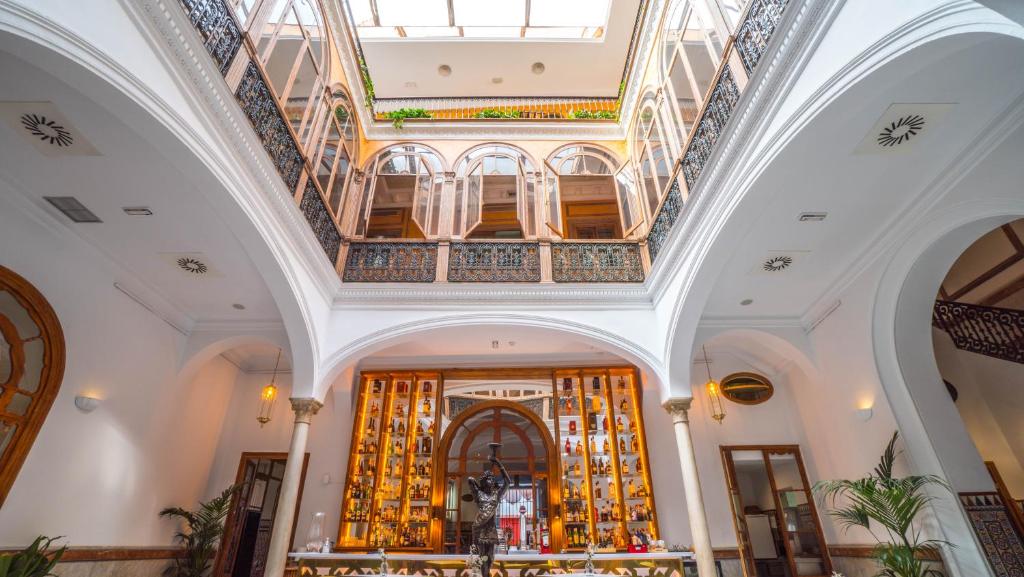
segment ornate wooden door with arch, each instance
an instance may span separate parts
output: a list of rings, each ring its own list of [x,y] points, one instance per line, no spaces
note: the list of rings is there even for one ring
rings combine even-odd
[[[434,501],[436,509],[444,512],[437,552],[454,553],[467,553],[471,538],[470,528],[475,512],[473,504],[462,498],[469,493],[468,480],[470,476],[479,477],[489,465],[489,442],[503,443],[498,454],[512,478],[512,484],[499,508],[500,528],[504,531],[508,545],[516,547],[537,546],[544,531],[551,535],[552,488],[558,491],[557,457],[551,433],[542,420],[519,403],[503,400],[480,402],[456,416],[446,430],[440,445],[439,458],[443,464],[434,483],[435,490]]]
[[[62,329],[52,308],[43,296],[26,280],[7,268],[0,266],[0,505],[2,505],[57,394],[63,377],[65,357],[64,340]]]

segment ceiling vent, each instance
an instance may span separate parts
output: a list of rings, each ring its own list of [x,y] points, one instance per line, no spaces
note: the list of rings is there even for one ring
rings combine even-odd
[[[101,219],[74,197],[68,196],[63,196],[59,197],[45,197],[43,198],[68,218],[75,223],[102,223]]]
[[[791,270],[810,252],[806,251],[770,251],[761,257],[755,266],[751,269],[751,274],[776,274]]]
[[[162,253],[161,256],[164,260],[175,267],[182,275],[194,278],[204,278],[220,276],[218,272],[211,264],[209,259],[205,254],[198,252],[191,252],[187,253]]]
[[[949,103],[896,103],[891,105],[869,130],[855,151],[859,154],[877,154],[906,151],[911,149],[935,130],[939,123],[954,105]]]
[[[98,152],[51,102],[0,102],[0,115],[6,118],[7,122],[41,153],[48,156],[98,156]]]

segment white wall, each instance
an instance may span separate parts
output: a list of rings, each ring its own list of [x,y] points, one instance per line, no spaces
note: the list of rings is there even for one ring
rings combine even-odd
[[[326,534],[334,540],[338,530],[351,432],[352,416],[351,389],[338,386],[324,399],[324,405],[312,420],[307,447],[309,459],[294,543],[296,547],[304,545],[311,516],[315,512],[326,512]],[[270,374],[239,374],[229,403],[225,424],[221,432],[206,490],[207,497],[218,494],[234,482],[242,452],[288,452],[294,417],[288,399],[291,389],[291,375],[286,374],[278,376],[279,394],[272,420],[261,428],[256,420],[260,391],[270,378]],[[324,475],[330,475],[330,484],[324,484]]]
[[[130,283],[130,279],[58,224],[44,225],[22,210],[13,190],[0,189],[0,263],[32,282],[54,308],[64,330],[67,358],[64,380],[54,404],[0,512],[0,546],[24,545],[38,534],[65,535],[72,545],[170,545],[174,524],[158,519],[158,510],[169,505],[189,505],[201,496],[236,368],[223,360],[208,364],[190,383],[175,383],[184,337],[113,287],[113,282]],[[73,405],[74,396],[85,392],[104,399],[92,414],[82,414]]]

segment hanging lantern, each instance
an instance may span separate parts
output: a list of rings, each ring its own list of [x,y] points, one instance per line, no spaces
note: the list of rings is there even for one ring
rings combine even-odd
[[[707,355],[706,348],[702,347],[704,354],[704,361],[707,370],[708,380],[705,386],[709,402],[709,408],[711,412],[711,417],[721,425],[726,415],[724,410],[719,383],[712,378],[710,371],[710,361]]]
[[[264,387],[261,391],[259,409],[257,420],[261,427],[271,420],[273,410],[278,393],[278,389],[276,385],[276,377],[279,365],[281,354],[281,349],[279,349],[271,382]]]

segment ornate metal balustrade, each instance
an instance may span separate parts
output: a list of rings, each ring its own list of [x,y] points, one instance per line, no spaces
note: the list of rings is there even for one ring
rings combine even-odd
[[[436,278],[438,242],[416,242],[374,241],[353,243],[349,246],[343,276],[343,282],[433,282]]]
[[[673,226],[683,209],[684,205],[678,181],[674,178],[664,201],[652,225],[647,238],[647,247],[652,264],[667,241]]]
[[[936,300],[933,310],[933,325],[949,334],[957,348],[1007,361],[1024,364],[1024,311],[940,300]]]
[[[638,243],[624,242],[619,243],[595,242],[561,242],[552,244],[552,277],[555,282],[643,282],[644,278],[643,264]]]
[[[692,188],[702,172],[739,99],[740,94],[728,64],[722,68],[710,97],[705,105],[696,129],[691,138],[682,160],[682,171],[688,187]]]
[[[539,244],[534,242],[453,242],[450,248],[448,268],[448,280],[452,282],[537,282],[541,281],[540,250]]]
[[[297,184],[303,168],[303,160],[302,155],[275,100],[255,63],[249,62],[236,93],[237,100],[248,118],[282,178],[290,190],[294,190]]]
[[[218,66],[222,74],[226,74],[227,70],[242,44],[242,34],[229,9],[222,0],[181,0],[190,20],[203,39],[205,47]]]
[[[774,33],[788,0],[751,0],[746,16],[735,34],[735,44],[738,53],[748,74],[751,74],[765,52],[769,41]]]
[[[424,97],[420,98],[379,98],[375,100],[373,108],[376,120],[389,120],[389,113],[403,109],[424,109],[432,120],[485,120],[490,119],[513,120],[562,119],[592,119],[615,120],[618,108],[618,98],[554,97],[506,97],[486,98],[464,97]]]
[[[325,253],[332,263],[337,262],[342,239],[329,210],[323,201],[319,193],[311,181],[307,181],[300,204],[300,209]]]

